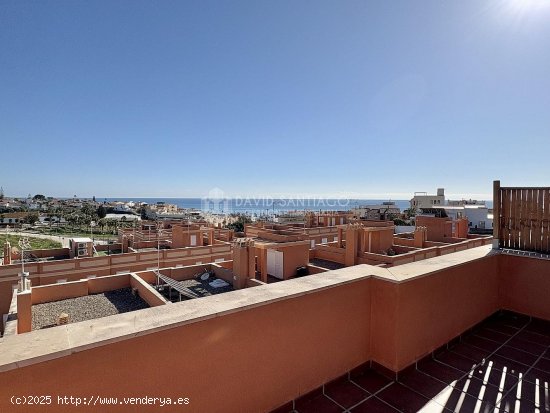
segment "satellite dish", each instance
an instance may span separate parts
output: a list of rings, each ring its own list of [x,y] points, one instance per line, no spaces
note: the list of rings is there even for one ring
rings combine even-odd
[[[208,280],[210,276],[211,275],[207,272],[206,272],[200,276],[200,279],[204,281]]]

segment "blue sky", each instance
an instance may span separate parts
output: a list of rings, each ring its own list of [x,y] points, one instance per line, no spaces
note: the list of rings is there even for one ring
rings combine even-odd
[[[345,196],[364,198],[409,198],[415,190],[433,192],[438,186],[457,196],[482,197],[492,192],[492,179],[501,179],[503,185],[550,185],[550,0],[372,1],[40,1],[0,1],[0,184],[8,195],[45,194],[55,196],[184,197],[203,196],[212,188],[221,188],[226,195]]]

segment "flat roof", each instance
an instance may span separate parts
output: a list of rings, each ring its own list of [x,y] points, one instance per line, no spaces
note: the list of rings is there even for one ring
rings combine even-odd
[[[77,238],[70,238],[75,242],[93,242],[91,238],[81,237]]]
[[[66,313],[69,317],[69,323],[74,323],[83,321],[96,319],[108,316],[149,308],[149,306],[143,299],[133,294],[130,287],[126,288],[78,297],[45,303],[36,304],[31,307],[32,317],[32,330],[38,330],[57,326],[57,320],[61,313]]]

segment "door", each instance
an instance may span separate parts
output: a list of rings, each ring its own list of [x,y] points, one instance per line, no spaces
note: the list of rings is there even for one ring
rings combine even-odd
[[[280,279],[283,279],[283,252],[271,249],[267,249],[267,272],[268,274]]]
[[[195,235],[191,235],[190,238],[190,245],[192,246],[196,246],[197,244],[197,236]]]

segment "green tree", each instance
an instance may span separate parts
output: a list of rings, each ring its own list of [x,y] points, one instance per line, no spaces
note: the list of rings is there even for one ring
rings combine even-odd
[[[39,219],[38,213],[33,213],[29,214],[25,217],[24,222],[31,225],[34,225]]]
[[[46,200],[46,197],[44,195],[40,194],[36,194],[33,198],[34,201],[40,201],[38,200],[42,201]]]
[[[106,208],[102,205],[100,205],[97,210],[97,216],[101,219],[106,217],[107,213]]]
[[[236,232],[244,232],[245,226],[245,224],[250,223],[252,222],[250,218],[244,215],[239,215],[236,221],[235,221],[231,223],[226,226],[228,229],[231,229]]]

